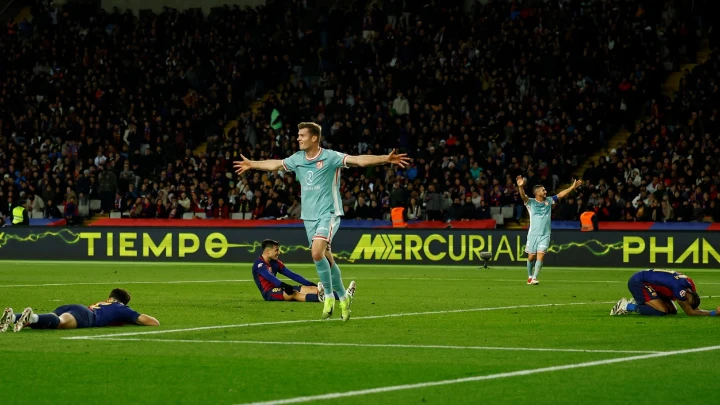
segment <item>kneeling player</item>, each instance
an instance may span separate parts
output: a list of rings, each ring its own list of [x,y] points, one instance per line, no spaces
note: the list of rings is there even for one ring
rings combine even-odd
[[[131,298],[129,293],[123,289],[116,288],[112,290],[107,300],[87,307],[83,305],[66,305],[56,308],[52,313],[42,314],[35,314],[32,309],[28,307],[20,314],[15,314],[11,308],[6,308],[0,319],[0,332],[4,332],[14,323],[14,331],[18,332],[27,327],[35,329],[69,329],[114,326],[120,326],[126,324],[135,324],[145,326],[159,326],[159,322],[154,317],[138,313],[127,306]]]
[[[258,288],[266,301],[290,301],[313,302],[324,302],[324,291],[315,284],[288,269],[278,258],[280,254],[279,243],[278,241],[267,239],[262,242],[262,255],[257,259],[253,265],[252,274]],[[276,277],[278,273],[283,275],[300,284],[296,286],[292,286],[283,282]],[[356,282],[352,281],[347,291],[350,296],[354,295]],[[336,299],[338,294],[333,293]]]
[[[624,296],[612,309],[609,315],[621,315],[633,312],[643,315],[656,316],[673,315],[677,314],[677,309],[673,301],[676,300],[685,313],[690,316],[715,316],[720,309],[709,311],[699,309],[700,299],[693,280],[680,272],[662,269],[648,269],[634,274],[628,281],[628,288],[634,299],[628,301]]]

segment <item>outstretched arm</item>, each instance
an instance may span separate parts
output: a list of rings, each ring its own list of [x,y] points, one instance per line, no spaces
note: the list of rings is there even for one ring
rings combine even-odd
[[[516,181],[517,183],[520,196],[525,204],[527,204],[529,197],[526,195],[524,190],[525,180],[522,176],[517,176]]]
[[[557,194],[556,196],[559,200],[565,197],[571,192],[582,184],[582,180],[574,180],[571,186]]]
[[[249,170],[277,171],[283,168],[282,160],[274,160],[252,161],[241,155],[242,160],[233,162],[233,166],[236,170],[236,173],[239,175]]]
[[[345,163],[349,166],[354,166],[365,167],[386,164],[396,164],[404,168],[409,164],[410,160],[406,154],[397,154],[394,149],[389,155],[370,155],[348,156]]]
[[[682,301],[678,300],[678,303],[685,313],[689,316],[716,316],[718,311],[720,311],[720,307],[713,311],[708,311],[700,309],[701,308],[693,309],[687,301]]]
[[[278,271],[285,276],[300,284],[304,286],[314,286],[317,285],[309,281],[300,275],[296,273],[295,273],[286,267],[283,268]]]
[[[139,325],[144,326],[158,326],[160,325],[159,321],[155,318],[151,316],[143,314],[141,314],[137,319],[135,322]]]

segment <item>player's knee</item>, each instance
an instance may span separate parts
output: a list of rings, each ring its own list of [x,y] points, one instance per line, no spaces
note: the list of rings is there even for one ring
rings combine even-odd
[[[291,301],[295,300],[295,295],[294,293],[290,295],[285,292],[284,291],[283,296],[284,301]]]
[[[321,260],[326,257],[325,256],[324,251],[316,251],[316,249],[313,249],[312,253],[312,257],[313,261],[317,261],[316,262]]]

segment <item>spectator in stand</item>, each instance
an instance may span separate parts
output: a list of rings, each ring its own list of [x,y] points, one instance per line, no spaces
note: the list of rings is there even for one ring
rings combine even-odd
[[[74,197],[70,197],[68,201],[65,205],[63,215],[68,225],[77,225],[82,223],[82,219],[79,217],[78,208]]]
[[[586,175],[600,199],[637,169],[635,189],[647,187],[656,175],[661,183],[669,179],[681,196],[670,204],[682,205],[689,195],[698,178],[708,177],[709,186],[718,181],[714,134],[717,112],[704,107],[715,100],[716,57],[686,75],[674,100],[659,95],[663,63],[677,67],[695,53],[697,19],[673,9],[675,2],[646,2],[640,14],[635,1],[543,2],[527,7],[508,2],[476,3],[469,11],[458,1],[428,3],[386,0],[367,12],[359,3],[326,11],[308,2],[273,2],[255,9],[226,6],[205,16],[194,10],[134,15],[34,1],[29,26],[37,35],[25,38],[18,29],[1,34],[5,58],[0,80],[0,175],[9,174],[2,191],[18,193],[36,186],[43,201],[60,201],[71,191],[102,201],[102,211],[111,212],[117,191],[124,195],[133,184],[132,199],[145,196],[156,202],[160,191],[186,194],[178,210],[170,200],[170,212],[207,212],[207,203],[222,198],[236,211],[260,214],[270,198],[278,211],[299,197],[300,185],[291,173],[235,179],[226,177],[228,162],[242,153],[252,159],[271,158],[297,151],[291,123],[314,120],[324,128],[324,146],[348,153],[380,153],[399,144],[415,159],[415,167],[398,173],[391,168],[343,170],[342,194],[377,205],[374,217],[386,217],[393,206],[407,206],[412,197],[426,205],[430,219],[442,219],[446,202],[443,193],[475,205],[513,206],[512,192],[505,193],[505,178],[523,174],[550,189],[566,181],[581,161],[619,129],[647,110],[650,120],[591,175],[605,181],[605,187]],[[329,21],[311,33],[289,30],[309,14]],[[699,215],[708,216],[716,196],[698,197]],[[235,203],[231,180],[238,180],[241,204]],[[256,111],[249,104],[265,95],[269,94]],[[627,186],[623,200],[634,200]],[[236,36],[237,26],[244,27],[245,35]]]

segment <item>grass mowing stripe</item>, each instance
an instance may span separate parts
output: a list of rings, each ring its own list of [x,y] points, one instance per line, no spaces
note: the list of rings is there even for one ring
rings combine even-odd
[[[561,352],[596,353],[639,354],[662,353],[657,351],[614,350],[594,349],[573,349],[551,348],[506,347],[476,346],[421,345],[401,344],[374,344],[352,343],[307,342],[267,341],[214,340],[161,339],[125,338],[97,338],[97,340],[136,342],[191,343],[219,343],[232,344],[265,345],[310,346],[326,346],[380,348],[428,349],[467,350],[516,351]]]
[[[327,320],[319,319],[307,319],[305,320],[297,320],[264,322],[223,325],[164,330],[97,335],[66,337],[60,339],[65,340],[89,340],[108,337],[135,336],[185,332],[246,327],[295,324],[300,323],[323,322]],[[558,303],[508,306],[498,307],[487,307],[466,309],[404,313],[357,317],[351,319],[356,320],[379,319],[386,318],[429,315],[488,311],[510,309],[536,308],[560,306],[586,305],[601,304],[611,304],[616,302],[611,300],[608,302]],[[339,317],[329,321],[340,321]]]
[[[720,349],[720,346],[708,346],[699,348],[673,351],[626,357],[556,366],[487,375],[446,380],[374,388],[368,389],[291,398],[241,404],[245,405],[282,405],[350,397],[389,392],[418,389],[430,387],[507,378],[573,369],[606,365],[655,358],[711,351]]]
[[[17,285],[0,285],[0,288],[31,287],[60,286],[98,285],[130,284],[181,284],[204,283],[223,283],[246,282],[252,282],[252,279],[247,279],[243,280],[238,279],[234,280],[191,280],[169,281],[128,281],[90,282],[66,283],[27,284]]]

